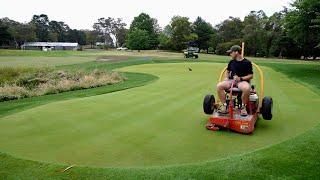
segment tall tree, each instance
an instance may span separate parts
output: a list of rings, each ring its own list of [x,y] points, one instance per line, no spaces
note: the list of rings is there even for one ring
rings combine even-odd
[[[172,35],[171,39],[173,48],[175,50],[180,51],[186,47],[190,41],[195,41],[197,38],[198,37],[194,34],[192,34],[192,30],[191,23],[187,17],[176,16],[172,18],[171,23]]]
[[[164,50],[168,50],[173,48],[171,38],[172,40],[172,29],[170,25],[167,25],[160,33],[158,37],[159,44],[159,48]]]
[[[149,36],[147,37],[151,38],[149,40],[149,47],[146,48],[149,49],[153,49],[157,47],[158,45],[158,37],[160,30],[160,28],[156,19],[152,18],[147,14],[145,13],[141,13],[139,16],[135,17],[133,21],[130,26],[129,33],[130,33],[135,30],[140,29],[138,30],[143,30],[147,32]]]
[[[90,31],[92,30],[87,30],[85,31],[86,37],[86,42],[90,44],[91,46],[92,49],[94,45],[98,40],[98,32],[94,30]]]
[[[320,55],[319,50],[317,47],[320,42],[320,0],[296,0],[292,5],[292,9],[288,13],[286,17],[286,22],[285,26],[288,32],[289,37],[290,37],[300,46],[302,50],[302,54],[305,58],[308,56],[313,56],[314,58],[318,55]]]
[[[86,39],[86,33],[83,31],[75,29],[70,29],[68,32],[68,33],[66,37],[67,41],[72,42],[76,42],[80,44],[81,45],[85,45],[87,44]]]
[[[17,22],[8,18],[4,18],[0,19],[0,24],[1,24],[6,27],[8,27],[8,30],[12,38],[10,42],[10,44],[14,44],[16,48],[19,48],[24,42],[28,41],[32,41],[36,40],[35,27],[30,23],[23,23]]]
[[[49,27],[50,33],[55,33],[57,37],[56,38],[57,40],[55,41],[64,42],[66,41],[66,37],[67,33],[70,29],[68,25],[61,21],[57,22],[59,21],[50,21],[49,23]]]
[[[7,45],[9,45],[12,38],[12,37],[8,30],[8,27],[4,26],[3,27],[0,23],[0,46]]]
[[[199,49],[203,49],[207,51],[208,54],[208,52],[210,40],[212,37],[213,32],[214,34],[214,30],[211,24],[209,23],[208,23],[200,17],[199,16],[193,24],[193,31],[198,37],[198,41],[197,39],[196,44],[198,44]]]
[[[118,19],[114,21],[113,26],[113,30],[114,28],[113,32],[115,37],[116,42],[115,43],[117,47],[119,46],[123,46],[125,43],[125,39],[128,32],[128,28],[127,30],[126,27],[127,24],[121,21],[123,20],[120,18],[118,18]]]
[[[165,27],[162,32],[162,33],[168,37],[172,37],[173,33],[173,31],[171,25],[169,25],[165,26]]]
[[[34,15],[31,21],[31,23],[35,25],[36,29],[36,34],[38,42],[39,41],[48,41],[49,37],[49,19],[47,15],[43,14],[39,15]]]
[[[218,30],[218,37],[220,42],[228,42],[234,39],[239,39],[243,37],[243,32],[242,34],[243,28],[243,23],[239,18],[229,17],[229,19],[225,20],[221,23],[216,26],[216,27]]]
[[[93,27],[96,32],[98,32],[101,37],[103,37],[105,45],[112,47],[115,45],[116,46],[123,45],[124,43],[124,41],[127,31],[125,27],[126,25],[126,23],[122,22],[122,19],[120,18],[115,19],[110,17],[106,18],[102,18],[98,19],[98,22],[94,23]]]
[[[126,43],[129,48],[132,49],[140,51],[141,50],[148,49],[150,46],[149,41],[150,39],[149,34],[146,30],[136,29],[134,30],[132,30],[128,35],[127,41]]]
[[[212,50],[213,54],[216,50],[217,46],[219,42],[218,34],[216,29],[214,29],[214,31],[211,35],[209,42],[209,48]]]
[[[120,46],[121,47],[125,45],[126,37],[128,33],[128,29],[124,28],[126,27],[122,27],[118,29],[117,29],[115,33],[117,34],[115,34],[117,41],[117,46]]]
[[[259,56],[265,56],[267,52],[265,50],[267,49],[263,48],[266,38],[266,34],[264,30],[265,24],[266,20],[267,22],[267,17],[265,13],[261,10],[259,11],[251,11],[244,19],[243,26],[244,24],[243,32],[244,36],[244,40],[247,44],[246,49],[246,53],[250,55]]]
[[[112,35],[114,31],[114,18],[109,17],[107,18],[100,18],[99,17],[98,22],[94,23],[93,27],[95,31],[99,32],[99,35],[103,37],[105,45],[113,45]],[[110,41],[111,39],[111,43]]]
[[[273,15],[269,17],[265,25],[266,37],[266,48],[267,56],[273,56],[283,58],[281,57],[286,56],[285,51],[286,51],[285,46],[286,42],[285,44],[286,37],[285,39],[286,33],[284,27],[284,21],[286,10],[285,8],[283,11],[277,12],[273,14]]]
[[[27,24],[20,24],[18,28],[17,29],[17,34],[16,38],[18,45],[19,46],[20,46],[25,42],[31,42],[36,40],[36,35],[35,28],[36,30],[35,26],[30,23],[25,23]]]

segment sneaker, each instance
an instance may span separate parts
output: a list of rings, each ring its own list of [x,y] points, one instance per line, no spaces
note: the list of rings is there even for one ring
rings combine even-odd
[[[245,104],[244,106],[243,104],[240,111],[240,115],[243,116],[247,116],[248,114],[246,108]]]
[[[218,112],[222,114],[227,114],[228,113],[227,108],[227,104],[225,103],[223,104],[219,107]]]

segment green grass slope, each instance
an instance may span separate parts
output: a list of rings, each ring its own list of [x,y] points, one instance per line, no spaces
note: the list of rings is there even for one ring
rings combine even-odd
[[[203,179],[222,178],[245,179],[293,178],[298,179],[305,178],[314,179],[319,177],[320,131],[319,125],[309,130],[318,120],[319,113],[315,115],[316,120],[310,120],[308,113],[310,110],[316,112],[316,107],[313,103],[317,103],[319,99],[319,88],[320,80],[319,65],[315,63],[276,61],[268,59],[266,60],[257,60],[258,63],[272,68],[271,73],[279,74],[281,78],[274,79],[282,84],[280,89],[285,88],[283,80],[289,84],[290,90],[289,94],[299,97],[293,100],[285,97],[279,98],[284,100],[286,108],[291,102],[296,103],[301,103],[306,106],[305,108],[296,107],[299,114],[301,123],[307,122],[300,127],[293,129],[293,133],[285,137],[275,137],[285,139],[298,135],[298,136],[275,145],[269,146],[262,145],[263,149],[257,149],[248,153],[237,152],[230,156],[226,156],[222,159],[212,160],[207,159],[205,162],[194,163],[187,165],[183,165],[163,166],[147,168],[101,168],[75,167],[65,172],[61,172],[69,165],[50,164],[20,159],[3,153],[0,154],[0,179],[7,179],[90,179],[163,179]],[[120,90],[124,88],[130,88],[132,84],[140,86],[156,79],[149,75],[137,76],[133,73],[133,81],[128,81],[129,83],[119,84],[114,90],[112,86],[99,89],[91,89],[87,91],[77,91],[16,101],[0,103],[0,113],[1,117],[12,115],[17,112],[35,107],[49,103],[81,97],[88,97],[92,96]],[[297,121],[291,121],[294,106],[291,106],[288,113],[281,107],[279,117],[287,116],[286,122],[277,122],[279,126],[275,131],[267,128],[276,121],[270,122],[260,121],[254,136],[262,130],[267,132],[276,133],[280,128],[284,128],[284,131],[291,131],[290,128],[296,125],[290,125],[290,123],[297,123]],[[161,60],[146,61],[145,59],[132,62],[100,63],[83,63],[78,65],[66,66],[62,68],[76,69],[81,67],[90,69],[99,67],[112,69],[119,68],[131,65],[158,62],[168,62]],[[206,56],[201,60],[217,62],[225,62],[227,57]],[[214,137],[229,136],[230,132],[223,132],[216,134],[205,130],[206,134]],[[206,117],[202,115],[197,119],[193,121],[197,126],[202,128]],[[210,76],[210,81],[207,85],[207,89],[204,93],[210,92],[216,80]],[[139,70],[138,66],[121,69],[135,72],[141,72],[146,70]],[[274,89],[272,91],[267,89],[268,95],[272,95],[278,92]],[[268,142],[275,143],[272,139],[277,134],[273,134]],[[311,89],[306,90],[301,84],[305,85]],[[190,130],[196,130],[195,127],[189,126]],[[210,143],[214,138],[210,138],[206,143]],[[4,142],[12,140],[4,138]],[[212,153],[210,154],[214,156],[212,159],[218,158]],[[159,80],[149,85],[155,85]],[[178,58],[175,62],[182,62]],[[288,93],[281,91],[282,95]],[[236,136],[236,134],[232,134],[230,137]],[[181,128],[185,128],[183,123]],[[130,152],[131,148],[126,150]],[[195,153],[201,153],[201,150]],[[292,90],[297,87],[296,91]],[[210,71],[217,71],[210,69]]]
[[[203,63],[197,64],[177,63],[175,64],[156,64],[133,66],[119,70],[126,71],[152,74],[159,77],[159,80],[151,84],[141,87],[104,95],[65,101],[49,104],[11,115],[1,119],[0,124],[0,139],[2,151],[16,156],[39,161],[92,166],[122,167],[164,165],[199,162],[217,159],[247,152],[291,138],[311,128],[316,125],[318,112],[314,111],[307,106],[311,99],[313,105],[320,106],[319,96],[301,85],[290,80],[285,76],[268,68],[264,68],[266,76],[266,93],[274,98],[274,120],[269,122],[261,120],[258,125],[254,135],[246,136],[228,132],[213,133],[205,130],[204,126],[207,118],[202,112],[202,99],[204,95],[212,90],[220,70],[225,64]],[[193,68],[192,72],[188,71],[188,67]],[[298,96],[301,92],[305,96]]]

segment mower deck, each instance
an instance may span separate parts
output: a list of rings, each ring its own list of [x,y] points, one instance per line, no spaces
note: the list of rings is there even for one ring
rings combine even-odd
[[[258,113],[256,113],[252,115],[244,116],[239,115],[241,114],[235,113],[231,119],[229,115],[230,114],[221,114],[217,112],[214,112],[212,116],[210,116],[208,121],[207,128],[207,129],[215,131],[219,130],[219,128],[226,128],[231,130],[237,132],[245,134],[249,134],[253,132],[258,115]]]

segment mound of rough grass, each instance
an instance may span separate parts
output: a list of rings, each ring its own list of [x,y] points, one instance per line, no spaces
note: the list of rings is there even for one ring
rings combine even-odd
[[[120,74],[116,72],[112,72],[101,70],[96,69],[91,71],[65,71],[46,68],[0,68],[0,101],[5,101],[24,98],[28,97],[39,96],[50,94],[54,94],[69,91],[92,88],[107,85],[118,83],[127,79]]]

